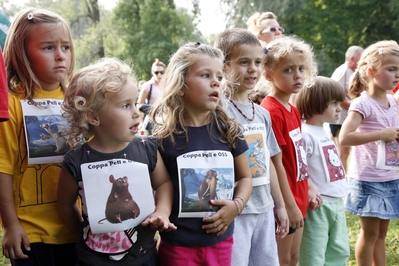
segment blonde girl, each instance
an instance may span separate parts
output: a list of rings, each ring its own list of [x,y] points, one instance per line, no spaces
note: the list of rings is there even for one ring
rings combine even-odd
[[[19,12],[10,27],[5,44],[4,54],[9,92],[9,106],[10,120],[0,124],[0,213],[3,229],[2,247],[4,256],[11,259],[12,265],[73,265],[75,236],[66,227],[59,213],[56,192],[59,170],[59,162],[63,159],[58,159],[69,148],[66,142],[59,143],[53,136],[58,136],[58,131],[49,126],[61,116],[60,105],[64,97],[65,86],[74,69],[75,62],[73,45],[69,26],[64,19],[57,14],[44,9],[28,8]],[[56,151],[53,145],[45,145],[52,140],[57,146]],[[59,141],[66,140],[60,135]]]
[[[161,240],[159,251],[161,265],[231,265],[231,260],[233,225],[233,220],[242,210],[248,200],[252,190],[251,177],[245,152],[248,147],[244,139],[238,123],[228,117],[221,104],[222,91],[221,84],[223,77],[223,55],[221,51],[208,45],[199,43],[189,43],[181,46],[171,58],[161,85],[164,94],[162,100],[156,104],[152,115],[155,122],[154,135],[160,140],[160,151],[174,186],[174,202],[170,219],[177,227],[176,231],[161,233]],[[217,194],[221,199],[204,199],[209,208],[205,213],[203,208],[197,207],[201,190],[202,175],[210,171],[216,171],[218,188]],[[224,196],[220,192],[229,187],[235,191]],[[234,181],[230,182],[226,180],[230,172],[234,173]],[[209,190],[212,190],[212,183],[207,180]]]
[[[156,231],[172,230],[176,227],[168,222],[172,203],[172,184],[157,149],[158,145],[156,138],[136,136],[139,123],[139,112],[137,106],[137,93],[136,81],[131,74],[131,67],[115,58],[103,58],[97,62],[78,71],[73,76],[67,90],[63,107],[64,113],[71,125],[71,135],[76,137],[83,135],[87,142],[65,155],[59,179],[58,196],[62,216],[67,224],[79,239],[76,249],[79,266],[95,265],[157,265],[156,243],[154,236]],[[104,203],[116,202],[115,211],[105,212],[108,221],[119,224],[127,220],[124,216],[139,220],[137,226],[125,228],[114,228],[119,230],[113,231],[109,229],[101,233],[94,232],[94,227],[98,224],[94,217],[95,213],[93,206],[100,206],[100,218],[105,214],[101,206],[101,199]],[[124,193],[124,189],[114,191],[107,200],[109,189],[101,190],[103,184],[109,185],[111,181],[122,184],[128,189],[129,194]],[[154,194],[155,210],[153,205],[145,207],[143,199],[150,201]],[[148,191],[141,185],[146,180],[151,181],[152,186]],[[82,200],[82,212],[74,200],[79,196]],[[149,171],[139,172],[140,166],[144,166]],[[95,198],[95,205],[89,206],[89,200]],[[99,165],[103,166],[99,172],[92,169]],[[138,194],[142,191],[147,191],[147,193]],[[95,188],[90,184],[98,184]]]
[[[304,221],[308,207],[308,201],[319,206],[321,203],[316,196],[318,190],[313,186],[309,185],[309,200],[308,196],[308,171],[304,143],[301,133],[301,118],[297,109],[289,103],[290,98],[293,93],[297,93],[304,87],[311,85],[317,74],[317,68],[311,46],[297,37],[291,36],[286,36],[275,40],[268,44],[265,49],[264,66],[263,74],[271,90],[261,104],[270,112],[273,130],[281,150],[283,165],[286,173],[277,173],[279,177],[286,175],[287,179],[279,178],[280,186],[284,199],[290,223],[290,232],[285,238],[277,240],[280,265],[296,265],[299,257],[299,249],[303,231]],[[281,158],[277,155],[271,159],[276,166]]]
[[[381,41],[369,46],[362,55],[358,63],[358,68],[353,77],[349,90],[349,94],[353,99],[349,108],[348,116],[342,127],[340,137],[340,145],[353,145],[351,163],[349,173],[349,191],[346,201],[346,210],[351,213],[360,217],[361,230],[355,248],[355,253],[357,265],[386,265],[385,241],[390,219],[399,218],[399,189],[398,170],[393,167],[390,169],[377,165],[377,158],[381,156],[384,165],[390,161],[389,156],[394,157],[393,162],[397,162],[396,150],[399,132],[398,104],[392,95],[386,92],[393,90],[399,81],[399,45],[394,41]],[[379,151],[379,145],[383,145],[382,149],[393,151],[385,156]]]

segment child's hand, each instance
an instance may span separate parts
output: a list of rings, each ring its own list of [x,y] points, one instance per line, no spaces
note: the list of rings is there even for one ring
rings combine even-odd
[[[397,128],[384,128],[379,131],[379,134],[380,140],[387,141],[399,141],[399,129]]]
[[[304,222],[302,214],[298,206],[295,203],[295,206],[290,207],[286,207],[287,212],[290,225],[291,228],[298,229],[304,226]]]
[[[168,232],[169,231],[176,230],[177,228],[174,224],[170,222],[168,218],[163,215],[156,212],[155,212],[152,214],[144,220],[141,224],[143,226],[145,226],[150,225],[153,230],[164,231]]]
[[[311,182],[309,182],[308,193],[308,199],[309,207],[311,210],[315,210],[321,206],[323,201],[316,186]]]
[[[23,228],[22,228],[19,223],[10,227],[4,228],[3,235],[3,240],[2,244],[3,250],[3,254],[6,258],[13,259],[26,259],[29,257],[23,253],[22,247],[29,252],[30,248],[30,244],[26,234]]]
[[[281,239],[285,237],[288,234],[289,230],[289,221],[287,212],[285,208],[276,208],[275,206],[274,211],[275,220],[277,224],[276,237],[277,239]]]
[[[203,218],[203,222],[208,223],[208,224],[202,226],[202,229],[206,230],[207,233],[215,233],[219,236],[226,232],[230,224],[239,213],[236,206],[235,202],[231,200],[211,200],[210,203],[216,206],[220,206],[220,209],[214,214],[211,217]]]

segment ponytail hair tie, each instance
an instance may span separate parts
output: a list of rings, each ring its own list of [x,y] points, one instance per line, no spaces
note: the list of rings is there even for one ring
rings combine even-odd
[[[267,54],[268,52],[268,48],[265,46],[262,47],[263,49],[264,54]]]
[[[29,13],[27,18],[29,19],[27,20],[32,20],[34,16],[32,12],[30,13]]]

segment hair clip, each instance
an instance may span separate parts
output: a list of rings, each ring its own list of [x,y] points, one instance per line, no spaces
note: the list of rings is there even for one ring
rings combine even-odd
[[[268,48],[265,46],[262,47],[264,54],[267,54],[268,52]]]
[[[32,20],[34,17],[33,13],[31,13],[33,12],[29,13],[27,18],[29,19],[27,20]]]
[[[197,47],[201,45],[201,43],[200,42],[196,42],[195,47]]]
[[[383,54],[383,49],[384,49],[382,46],[380,49],[379,47],[378,54],[382,55],[380,54]]]

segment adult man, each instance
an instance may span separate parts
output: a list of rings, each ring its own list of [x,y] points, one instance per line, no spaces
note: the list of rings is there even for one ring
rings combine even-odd
[[[347,116],[348,110],[350,103],[350,98],[348,92],[348,85],[350,78],[356,69],[358,62],[364,49],[359,46],[350,46],[347,50],[345,54],[345,63],[338,67],[332,74],[331,78],[339,82],[345,91],[346,97],[345,101],[341,103],[342,110],[341,113],[341,117],[337,124],[330,124],[330,128],[333,139],[337,147],[343,165],[346,171],[347,169],[347,161],[349,154],[350,150],[350,146],[340,146],[338,138],[339,138],[339,134],[342,124]]]

